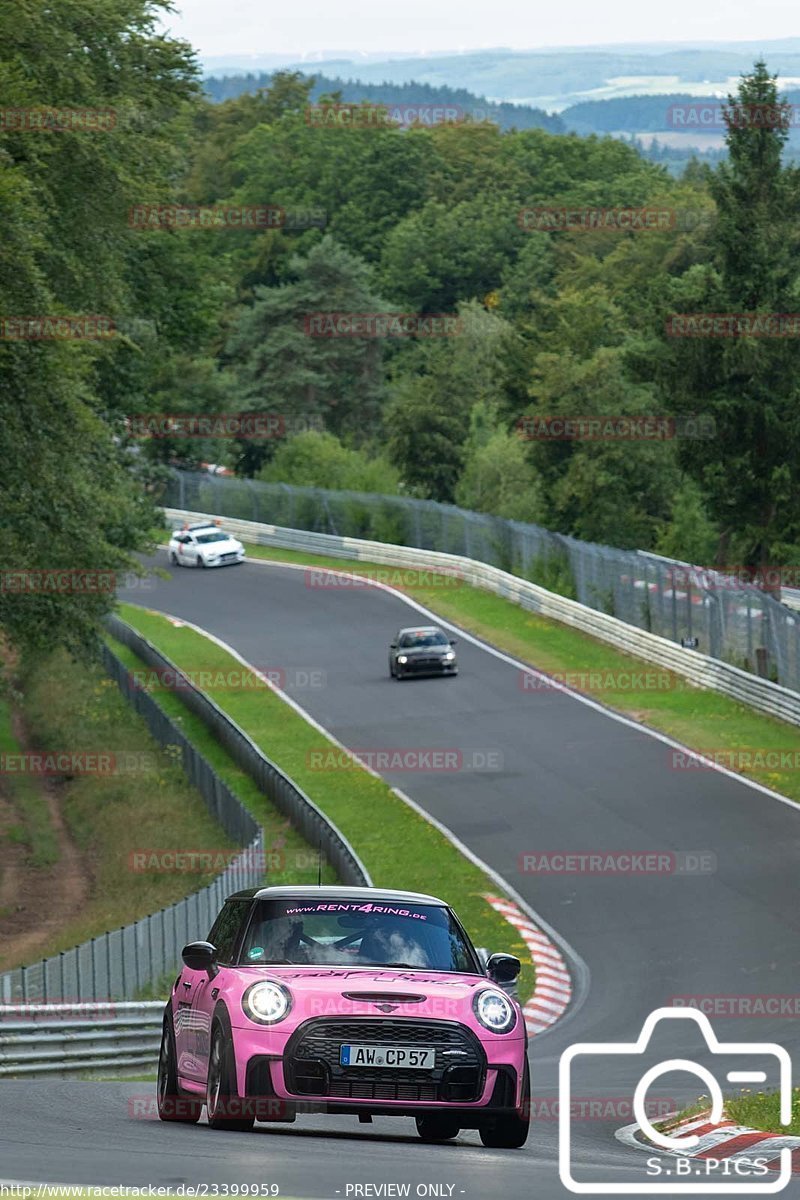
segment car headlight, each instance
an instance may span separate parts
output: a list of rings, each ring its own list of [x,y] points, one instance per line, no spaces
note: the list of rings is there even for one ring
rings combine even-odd
[[[406,655],[399,655],[397,659],[397,662],[403,664],[407,663],[408,659]]]
[[[242,997],[242,1006],[245,1013],[250,1019],[258,1023],[272,1025],[284,1019],[291,1009],[291,995],[287,989],[272,981],[263,981],[250,986]]]
[[[487,1029],[495,1033],[505,1033],[513,1029],[516,1023],[516,1013],[513,1005],[506,994],[498,990],[490,989],[479,992],[474,1001],[474,1011],[480,1023]]]
[[[449,662],[455,660],[455,653],[449,650],[444,656],[444,660]]]

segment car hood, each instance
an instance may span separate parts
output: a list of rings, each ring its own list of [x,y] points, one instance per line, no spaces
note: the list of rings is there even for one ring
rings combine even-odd
[[[452,651],[450,645],[423,647],[398,648],[397,653],[411,657],[423,656],[425,657],[438,656],[440,657]]]
[[[375,969],[339,967],[286,967],[237,968],[244,990],[253,983],[267,979],[284,984],[292,992],[294,1020],[299,1021],[318,1016],[381,1015],[388,1011],[397,1016],[438,1017],[442,1019],[461,1019],[472,1010],[473,997],[479,989],[496,986],[485,976],[472,974],[452,974],[421,969]]]
[[[241,543],[237,540],[233,538],[228,538],[224,541],[220,541],[199,545],[198,548],[201,552],[208,554],[228,553],[241,548]]]

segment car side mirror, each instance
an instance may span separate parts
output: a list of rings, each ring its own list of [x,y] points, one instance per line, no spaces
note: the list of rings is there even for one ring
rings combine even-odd
[[[191,970],[200,972],[204,971],[213,979],[219,970],[216,961],[217,950],[212,944],[206,941],[196,941],[186,945],[182,952],[182,958],[185,965]]]
[[[520,974],[521,962],[517,957],[506,953],[494,953],[489,958],[486,965],[487,974],[497,985],[506,985],[515,982]]]
[[[457,644],[457,639],[455,638],[450,638],[449,641],[450,645],[452,646]]]
[[[392,649],[396,649],[397,647],[397,643],[398,642],[394,641],[390,644],[390,648]]]

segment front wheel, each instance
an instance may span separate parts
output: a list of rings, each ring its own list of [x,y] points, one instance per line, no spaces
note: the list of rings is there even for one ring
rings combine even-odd
[[[178,558],[174,551],[170,551],[169,555],[169,559],[170,563],[174,566],[178,566],[179,564]]]
[[[213,1028],[208,1072],[206,1105],[209,1126],[214,1129],[224,1129],[232,1131],[250,1131],[256,1117],[243,1115],[245,1103],[238,1095],[232,1039],[217,1019]]]
[[[160,1121],[193,1124],[199,1120],[202,1110],[202,1101],[180,1095],[177,1080],[177,1060],[174,1033],[171,1017],[167,1013],[164,1019],[157,1080],[157,1110]]]
[[[460,1128],[454,1119],[443,1115],[444,1116],[425,1116],[416,1118],[416,1126],[419,1137],[426,1142],[441,1142],[454,1139],[460,1133]]]
[[[496,1118],[489,1124],[481,1128],[479,1132],[482,1143],[488,1148],[521,1148],[527,1142],[530,1122],[530,1077],[528,1064],[526,1060],[524,1075],[521,1106],[517,1112]]]

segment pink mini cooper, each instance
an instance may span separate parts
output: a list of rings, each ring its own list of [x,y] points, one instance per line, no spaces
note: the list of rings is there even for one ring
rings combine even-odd
[[[504,990],[516,981],[521,963],[511,955],[493,953],[484,969],[464,929],[449,906],[433,896],[368,888],[303,886],[250,889],[228,898],[206,941],[184,947],[184,965],[166,1007],[158,1077],[158,1109],[162,1121],[198,1122],[204,1103],[213,1129],[248,1130],[255,1121],[294,1121],[297,1111],[349,1114],[368,1124],[374,1115],[413,1117],[423,1141],[454,1139],[461,1129],[477,1129],[486,1147],[520,1148],[528,1137],[530,1089],[526,1029],[519,1003]]]

